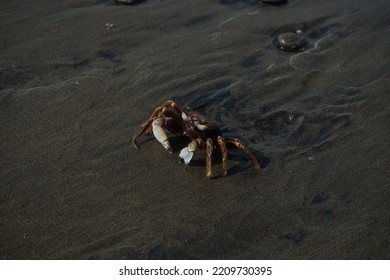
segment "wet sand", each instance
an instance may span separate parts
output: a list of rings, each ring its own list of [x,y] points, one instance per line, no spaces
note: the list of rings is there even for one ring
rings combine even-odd
[[[5,259],[386,259],[390,258],[389,101],[389,4],[387,0],[369,1],[288,1],[286,5],[272,6],[251,1],[144,1],[134,6],[115,5],[113,1],[32,1],[19,0],[0,3],[0,217],[0,258]],[[222,177],[222,164],[218,155],[214,156],[213,179],[205,179],[204,152],[198,152],[189,167],[179,163],[178,154],[187,143],[184,139],[173,138],[174,152],[171,156],[153,137],[142,137],[140,151],[134,148],[130,140],[155,107],[171,98],[181,105],[188,105],[216,121],[226,136],[242,138],[264,167],[257,171],[240,151],[229,150],[230,176]],[[286,52],[276,48],[272,41],[280,34],[299,31],[306,42],[299,52]]]

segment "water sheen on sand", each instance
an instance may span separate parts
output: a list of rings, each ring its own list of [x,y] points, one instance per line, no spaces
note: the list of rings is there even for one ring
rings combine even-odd
[[[281,5],[271,5],[257,1],[190,1],[146,0],[134,5],[118,5],[113,1],[22,1],[3,1],[0,5],[0,121],[1,125],[0,142],[0,258],[5,259],[220,259],[377,259],[389,256],[389,128],[388,92],[389,84],[389,0],[298,1],[291,0]],[[205,180],[205,155],[197,152],[188,167],[178,162],[179,151],[189,143],[184,139],[172,138],[173,152],[172,156],[152,137],[143,137],[139,151],[131,143],[132,136],[155,108],[168,99],[189,106],[217,122],[226,136],[242,138],[263,166],[261,170],[254,169],[240,150],[229,150],[229,176]],[[285,52],[275,47],[273,40],[281,34],[298,31],[305,43],[298,52]],[[214,155],[213,173],[221,175],[222,165],[219,155]]]

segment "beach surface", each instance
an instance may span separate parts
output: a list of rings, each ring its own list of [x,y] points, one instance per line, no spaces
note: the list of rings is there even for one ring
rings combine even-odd
[[[268,5],[257,1],[201,0],[193,1],[165,0],[147,0],[135,5],[118,5],[113,1],[46,1],[1,1],[0,11],[0,259],[390,259],[389,86],[390,4],[388,0],[366,1],[290,0],[284,5]],[[263,167],[256,170],[241,150],[229,149],[229,176],[223,177],[220,154],[213,155],[213,179],[205,179],[205,153],[199,150],[188,167],[179,161],[179,151],[189,143],[186,139],[172,137],[173,153],[169,153],[151,136],[142,136],[139,151],[131,144],[134,134],[155,108],[168,99],[197,110],[218,124],[226,137],[238,137],[248,146]],[[300,34],[306,43],[294,53],[275,48],[273,39],[287,31]]]

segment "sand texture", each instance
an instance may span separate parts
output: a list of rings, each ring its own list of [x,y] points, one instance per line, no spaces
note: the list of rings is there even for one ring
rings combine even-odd
[[[390,2],[386,0],[369,1],[357,0],[290,0],[284,5],[269,5],[255,1],[199,0],[145,0],[136,5],[118,5],[113,1],[32,1],[1,1],[0,13],[0,258],[5,259],[386,259],[390,258],[389,91]],[[187,139],[172,137],[173,154],[169,154],[152,136],[143,136],[140,151],[134,148],[130,140],[155,108],[170,98],[182,106],[189,106],[217,122],[225,137],[240,137],[264,167],[257,171],[240,150],[229,149],[229,176],[223,178],[220,154],[213,155],[213,179],[205,179],[205,153],[199,150],[189,166],[179,163],[179,151],[189,143]],[[284,32],[299,32],[306,42],[298,52],[286,52],[275,47],[273,40]]]

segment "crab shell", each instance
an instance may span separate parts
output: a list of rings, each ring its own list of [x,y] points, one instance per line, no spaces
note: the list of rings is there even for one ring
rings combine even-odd
[[[182,120],[179,126],[168,121],[165,127],[172,132],[177,135],[185,136],[191,139],[196,139],[198,143],[198,149],[205,149],[206,140],[210,138],[215,144],[218,137],[222,135],[222,133],[218,126],[212,121],[208,119],[203,115],[195,111],[188,107],[184,107],[182,110],[181,117]],[[178,134],[171,130],[175,130],[178,129]]]

